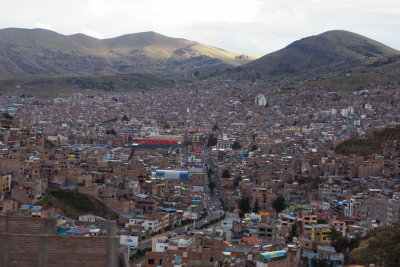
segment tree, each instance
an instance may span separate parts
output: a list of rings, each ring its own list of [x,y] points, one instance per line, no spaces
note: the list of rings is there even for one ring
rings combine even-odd
[[[330,262],[328,257],[322,256],[318,257],[320,258],[314,257],[311,261],[311,266],[314,267],[334,267],[333,262]]]
[[[234,186],[233,184],[234,188],[237,188],[239,184],[239,181],[243,180],[242,179],[240,175],[234,179]]]
[[[283,196],[282,195],[278,195],[272,203],[272,206],[276,212],[277,213],[279,213],[286,208],[286,202]]]
[[[258,199],[257,197],[254,205],[254,209],[253,209],[255,213],[258,213],[259,211],[259,206]]]
[[[12,117],[9,113],[3,113],[3,117],[8,120],[12,120],[13,119],[13,115]]]
[[[217,138],[213,138],[215,137],[211,134],[208,139],[208,146],[211,147],[216,145],[217,143]]]
[[[52,142],[50,140],[46,139],[44,142],[44,147],[47,148],[54,148],[56,145]]]
[[[213,173],[213,172],[212,168],[208,168],[207,170],[207,174],[208,178],[211,178],[211,176]]]
[[[112,128],[111,130],[107,130],[106,133],[106,134],[111,135],[116,135],[117,134],[115,130],[115,129]]]
[[[122,122],[127,121],[129,121],[129,117],[128,119],[127,115],[124,115],[122,118]]]
[[[293,238],[299,236],[298,228],[298,224],[296,221],[292,226],[290,230],[289,231],[289,235],[287,237],[286,242],[289,243],[293,242]]]
[[[216,186],[215,182],[213,181],[211,181],[208,186],[209,186],[210,190],[213,191],[213,190]]]
[[[239,142],[235,141],[232,146],[232,149],[237,150],[241,148],[241,146]]]
[[[230,173],[228,169],[226,169],[222,172],[222,176],[221,174],[222,178],[230,178],[231,177]]]
[[[250,211],[251,211],[250,198],[249,196],[243,195],[239,201],[239,207],[240,213],[238,214],[244,216],[244,214]],[[243,218],[242,216],[241,218]]]
[[[330,234],[331,238],[332,246],[333,247],[336,249],[336,252],[342,253],[346,252],[349,247],[349,240],[345,237],[343,236],[341,232],[337,231],[335,227],[334,226],[331,230]]]

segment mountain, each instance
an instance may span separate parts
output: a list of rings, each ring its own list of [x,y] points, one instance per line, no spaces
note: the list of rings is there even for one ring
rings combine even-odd
[[[282,49],[264,56],[241,67],[246,71],[257,73],[264,77],[285,78],[294,78],[307,79],[322,76],[327,76],[350,71],[354,68],[357,68],[369,65],[379,61],[385,61],[392,57],[400,56],[400,51],[395,50],[383,44],[368,38],[351,32],[339,30],[333,30],[318,35],[305,38],[294,42]]]
[[[196,42],[178,38],[172,38],[153,32],[145,32],[125,35],[109,39],[98,39],[82,34],[77,34],[66,36],[52,31],[41,29],[30,29],[8,28],[0,30],[0,79],[6,79],[29,75],[78,75],[138,73],[147,73],[156,74],[164,77],[181,75],[200,71],[222,69],[228,67],[237,66],[252,61],[252,57],[231,52]]]

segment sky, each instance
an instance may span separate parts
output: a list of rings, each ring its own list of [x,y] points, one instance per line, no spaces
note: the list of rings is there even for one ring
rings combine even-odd
[[[0,28],[16,27],[21,28],[45,28],[65,35],[83,33],[98,38],[110,38],[125,34],[148,31],[154,31],[164,35],[192,40],[236,52],[262,55],[282,48],[296,40],[330,30],[338,29],[351,31],[368,37],[400,50],[400,0],[199,0],[34,0],[0,0]]]

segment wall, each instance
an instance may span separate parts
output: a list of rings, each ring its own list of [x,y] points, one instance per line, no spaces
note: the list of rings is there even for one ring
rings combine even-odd
[[[109,249],[113,246],[117,249],[117,238],[111,237],[85,237],[67,236],[45,235],[13,234],[3,233],[1,240],[1,245],[0,258],[2,267],[21,266],[116,266],[114,265],[108,265],[108,261],[110,253]],[[115,248],[114,254],[118,251]],[[113,256],[116,260],[117,255]],[[115,242],[115,244],[110,243]]]
[[[31,234],[35,235],[42,234],[50,234],[55,235],[57,232],[56,223],[56,219],[50,219],[36,218],[26,217],[8,216],[8,233],[13,234]],[[0,218],[0,233],[4,233],[6,230],[7,216],[1,215]]]
[[[24,217],[12,217],[0,216],[0,267],[33,266],[48,267],[69,266],[104,266],[106,267],[117,266],[118,255],[118,237],[114,235],[103,237],[58,236],[56,235],[56,221],[53,219],[48,219]],[[113,234],[115,231],[115,223],[108,223],[109,233]],[[8,227],[5,226],[8,220]]]

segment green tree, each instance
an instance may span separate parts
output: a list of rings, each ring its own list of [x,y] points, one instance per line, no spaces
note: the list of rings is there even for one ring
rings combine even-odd
[[[240,213],[238,214],[243,216],[240,218],[243,218],[244,214],[250,211],[251,211],[250,197],[246,195],[242,195],[241,199],[239,201],[239,207]]]
[[[208,139],[208,146],[211,147],[216,145],[217,143],[217,138],[213,138],[215,137],[211,134]]]
[[[209,179],[213,173],[213,172],[212,168],[208,168],[207,171],[207,175]]]
[[[290,231],[289,229],[289,234],[286,239],[286,242],[289,243],[293,242],[293,238],[299,236],[298,226],[298,222],[296,221],[291,227]]]
[[[107,130],[106,133],[106,134],[110,135],[114,135],[115,136],[117,134],[115,130],[115,129],[112,128],[111,130]]]
[[[3,113],[3,117],[8,120],[12,120],[13,119],[13,115],[12,117],[9,113]]]
[[[286,202],[283,196],[282,195],[278,195],[274,200],[272,203],[272,206],[276,212],[277,213],[279,213],[286,208]]]
[[[124,115],[122,118],[122,122],[127,121],[129,121],[129,117],[128,119],[127,115]]]
[[[235,141],[232,146],[232,149],[236,150],[241,149],[241,146],[239,142]]]
[[[222,178],[230,178],[231,177],[230,173],[228,169],[226,169],[222,172],[222,176],[221,174]]]
[[[209,186],[210,190],[213,191],[216,186],[215,182],[213,181],[211,181],[208,186]]]
[[[44,142],[44,147],[47,148],[53,148],[57,146],[52,142],[50,140],[46,139]]]
[[[343,236],[341,232],[339,232],[333,227],[330,232],[331,242],[332,245],[338,253],[344,253],[348,250],[349,246],[349,240],[345,237]]]
[[[239,181],[243,180],[242,179],[240,175],[234,179],[234,186],[233,184],[234,188],[237,188],[239,184]]]
[[[318,258],[314,257],[311,261],[311,266],[314,267],[334,267],[333,262],[330,262],[328,257],[322,256],[321,256]]]
[[[259,211],[259,207],[258,198],[256,198],[254,206],[254,209],[253,209],[255,213],[258,213]]]

